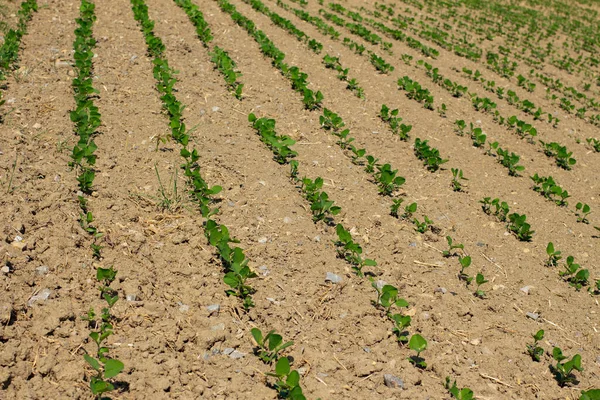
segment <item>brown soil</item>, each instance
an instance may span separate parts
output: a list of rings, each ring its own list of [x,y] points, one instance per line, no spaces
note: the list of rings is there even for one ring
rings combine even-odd
[[[4,289],[0,294],[0,398],[92,398],[86,384],[90,372],[81,355],[93,349],[86,323],[79,318],[91,307],[101,308],[93,268],[112,265],[118,270],[117,289],[121,298],[113,310],[119,319],[109,343],[111,355],[126,363],[115,398],[246,399],[276,398],[276,392],[266,385],[268,367],[252,354],[251,328],[273,329],[295,344],[287,352],[302,373],[302,386],[309,399],[447,399],[446,375],[471,388],[480,399],[574,399],[582,389],[600,388],[599,297],[572,288],[558,276],[558,270],[544,266],[548,241],[590,270],[590,281],[598,280],[599,240],[593,226],[600,226],[600,156],[584,146],[586,137],[599,137],[598,128],[566,114],[544,98],[541,86],[530,94],[512,84],[518,95],[561,115],[559,129],[537,121],[540,140],[560,142],[574,152],[578,163],[570,172],[559,168],[536,147],[494,123],[490,116],[474,111],[468,98],[456,99],[430,81],[424,70],[403,64],[401,54],[421,55],[401,42],[394,41],[393,56],[365,43],[397,68],[391,75],[377,74],[369,62],[268,0],[264,3],[325,46],[319,56],[240,0],[231,1],[241,13],[253,20],[286,55],[286,62],[308,73],[311,87],[325,94],[324,106],[341,114],[358,146],[399,170],[406,180],[401,193],[419,204],[418,219],[428,216],[439,230],[420,235],[412,223],[389,216],[390,198],[380,196],[371,178],[336,145],[336,138],[319,127],[319,112],[304,111],[300,96],[260,52],[256,42],[211,0],[197,2],[213,32],[215,44],[227,50],[243,74],[245,99],[238,101],[228,92],[184,11],[171,1],[147,0],[150,18],[156,21],[155,32],[165,42],[168,63],[178,71],[177,96],[185,105],[186,125],[194,128],[193,145],[200,150],[202,172],[209,184],[221,185],[218,221],[228,226],[260,276],[254,280],[256,307],[244,314],[238,299],[225,296],[221,265],[204,236],[201,215],[186,198],[177,144],[156,144],[157,138],[167,136],[170,130],[154,85],[152,62],[128,2],[96,2],[94,78],[103,123],[97,138],[98,171],[90,207],[105,238],[102,261],[93,261],[87,233],[79,226],[76,175],[67,166],[75,139],[68,113],[74,105],[72,90],[72,44],[79,3],[61,0],[41,1],[22,43],[20,69],[9,79],[0,134],[0,218],[4,221],[0,254],[9,271],[0,274]],[[396,342],[390,321],[372,304],[376,293],[367,280],[354,275],[346,262],[336,257],[334,227],[313,223],[309,206],[289,178],[289,166],[279,166],[246,120],[250,112],[276,119],[278,133],[292,135],[303,175],[324,178],[326,192],[344,211],[334,219],[352,230],[368,257],[378,260],[377,277],[398,287],[410,304],[411,331],[428,339],[427,370],[418,370],[406,359],[414,353]],[[524,351],[537,329],[545,329],[544,350],[558,345],[566,355],[581,354],[584,368],[577,386],[559,388],[549,369],[550,355],[535,363]],[[489,137],[521,155],[522,177],[509,177],[504,166],[454,133],[453,120],[478,121]],[[506,225],[483,213],[479,201],[484,197],[499,197],[527,218],[536,232],[531,242],[520,242],[506,231]],[[459,259],[441,257],[449,234],[474,258],[469,273],[485,273],[487,298],[479,299],[457,278]],[[426,109],[397,90],[396,80],[407,74],[432,92],[436,105],[447,104],[447,118]],[[558,207],[532,190],[529,177],[535,173],[552,176],[573,196],[568,208]],[[442,50],[434,62],[442,74],[486,98],[486,91],[451,68],[477,68],[477,64]],[[428,140],[449,161],[440,172],[429,173],[415,156],[411,143],[417,137]],[[321,63],[324,53],[336,55],[365,90],[365,100],[358,99]],[[382,104],[399,109],[405,123],[413,125],[410,142],[400,142],[377,116]],[[468,179],[465,192],[452,191],[450,168],[461,168]],[[573,211],[578,200],[591,205],[590,225],[577,223]],[[169,193],[174,179],[179,183],[170,208],[162,208],[158,175]],[[383,374],[393,374],[404,379],[404,390],[385,387]],[[505,101],[498,101],[500,113],[531,120]],[[325,282],[327,271],[344,277],[338,286]],[[49,299],[30,303],[31,296],[50,290]],[[246,355],[236,360],[222,352],[230,347]],[[311,0],[305,9],[316,16],[320,5]],[[505,85],[511,84],[480,66],[481,71]],[[356,9],[364,3],[352,0],[344,6]],[[210,312],[206,306],[220,304],[220,312]],[[528,311],[541,315],[536,321],[526,316]]]

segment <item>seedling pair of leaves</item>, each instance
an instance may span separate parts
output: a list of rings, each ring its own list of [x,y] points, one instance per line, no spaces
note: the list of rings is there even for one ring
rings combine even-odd
[[[547,246],[546,251],[548,258],[544,264],[548,267],[554,267],[558,266],[558,262],[562,259],[561,252],[562,251],[556,251],[552,242],[549,242]]]
[[[297,156],[297,152],[294,151],[289,147],[295,144],[295,141],[286,135],[277,135],[275,131],[275,120],[266,118],[258,118],[252,113],[248,115],[248,120],[257,131],[261,137],[261,139],[273,152],[275,161],[281,164],[287,163],[289,159]]]
[[[508,150],[505,150],[499,147],[498,146],[496,151],[499,158],[499,162],[508,169],[510,176],[520,176],[518,172],[525,170],[525,167],[518,164],[520,160],[520,156],[511,151],[509,154]]]
[[[314,181],[308,178],[303,178],[301,181],[301,189],[305,195],[305,197],[311,204],[311,210],[313,214],[313,221],[316,222],[324,220],[327,218],[331,220],[331,216],[335,216],[341,212],[341,207],[335,206],[333,201],[329,200],[327,192],[320,191],[323,185],[323,180],[321,177],[317,177]]]
[[[579,202],[576,205],[576,211],[575,213],[577,217],[577,222],[581,222],[587,224],[589,224],[589,220],[587,218],[588,215],[591,214],[591,210],[590,205]]]
[[[521,241],[531,241],[532,235],[536,232],[531,230],[531,226],[526,221],[526,215],[521,215],[517,213],[513,213],[508,216],[509,220],[508,227],[511,232]]]
[[[414,213],[417,209],[417,203],[412,203],[406,206],[405,206],[403,215],[399,215],[399,209],[404,201],[403,197],[398,199],[392,199],[393,203],[391,207],[391,215],[397,218],[404,219],[410,219]]]
[[[416,367],[420,369],[426,369],[427,365],[424,359],[420,357],[420,353],[427,349],[427,342],[422,336],[418,334],[413,334],[409,342],[409,348],[412,350],[417,352],[417,355],[409,357],[408,360]]]
[[[422,140],[419,138],[415,139],[414,149],[415,155],[421,160],[422,160],[425,166],[429,171],[434,172],[438,170],[442,164],[447,162],[447,159],[442,159],[439,154],[439,150],[431,147],[428,144],[428,140]]]
[[[413,222],[415,226],[415,230],[420,233],[424,233],[428,230],[433,226],[433,221],[429,219],[425,214],[424,217],[424,221],[420,222],[416,217],[413,221]]]
[[[489,196],[479,201],[481,202],[483,211],[489,215],[494,215],[502,222],[506,222],[509,211],[509,205],[504,201],[499,200],[501,199],[496,198],[492,200]]]
[[[401,124],[402,118],[398,116],[399,110],[397,109],[391,110],[383,103],[380,113],[380,117],[383,121],[388,123],[393,133],[397,135],[401,140],[406,141],[410,138],[408,134],[412,129],[412,125]]]
[[[445,386],[446,388],[453,397],[458,400],[474,400],[474,393],[471,389],[464,387],[466,388],[459,389],[456,384],[456,379],[451,386],[450,384],[450,377],[446,377],[446,381]]]
[[[544,330],[539,330],[533,335],[534,343],[530,344],[527,344],[526,349],[527,349],[527,353],[531,356],[534,361],[539,362],[544,353],[544,349],[538,346],[538,342],[540,342],[544,337]]]
[[[300,373],[296,370],[292,370],[290,364],[288,357],[280,357],[276,363],[274,373],[268,373],[266,374],[277,378],[274,387],[278,391],[279,398],[283,399],[298,400],[307,400],[303,393],[300,384]]]
[[[575,264],[573,256],[568,256],[564,267],[564,271],[559,272],[559,275],[578,291],[584,286],[587,286],[589,283],[589,270],[581,268],[580,264]]]
[[[546,198],[554,202],[559,206],[567,206],[568,204],[567,200],[570,196],[567,190],[563,190],[554,180],[552,176],[546,177],[538,176],[537,172],[535,175],[530,177],[534,183],[533,191],[538,192]]]
[[[392,170],[390,164],[385,164],[381,166],[377,166],[377,172],[373,175],[377,181],[379,188],[379,193],[383,195],[390,195],[406,182],[405,177],[397,176],[398,170]]]
[[[400,309],[409,307],[409,303],[404,299],[399,297],[399,292],[397,288],[392,285],[385,285],[380,288],[374,280],[375,279],[370,278],[372,287],[377,291],[377,300],[374,305],[383,307],[387,317],[394,323],[393,333],[395,334],[398,341],[404,344],[408,342],[408,332],[405,330],[411,325],[411,316],[398,313],[393,313],[392,309],[394,306]]]
[[[273,330],[263,336],[263,334],[259,328],[252,328],[251,333],[258,346],[255,350],[255,354],[265,363],[269,364],[279,359],[279,353],[285,349],[293,345],[293,341],[283,342],[283,338]]]
[[[572,166],[576,164],[576,159],[572,157],[573,152],[569,152],[565,146],[561,146],[559,143],[555,142],[545,143],[547,142],[540,141],[540,142],[544,148],[544,153],[549,157],[554,157],[558,166],[566,170],[570,170]]]
[[[455,168],[451,168],[451,173],[452,171],[453,178],[451,182],[453,190],[458,192],[463,191],[463,184],[460,182],[464,180],[469,180],[463,176],[463,171],[460,169]]]
[[[446,236],[446,238],[448,245],[448,250],[444,250],[442,253],[444,258],[445,257],[449,257],[457,255],[454,251],[454,250],[461,249],[459,250],[464,250],[464,245],[459,243],[460,244],[455,244],[451,236]]]
[[[563,387],[568,384],[578,384],[574,371],[582,372],[583,370],[581,363],[581,357],[579,354],[575,354],[570,360],[563,362],[569,358],[564,356],[561,349],[557,347],[554,347],[552,353],[553,358],[557,362],[556,366],[551,366],[550,368],[554,375],[560,387]]]
[[[364,276],[363,269],[366,266],[376,266],[377,264],[375,260],[362,258],[362,248],[358,243],[354,242],[351,233],[347,230],[341,224],[337,224],[336,228],[336,232],[338,236],[338,240],[333,243],[336,245],[339,257],[344,259],[352,265],[352,268],[358,276],[362,277]]]
[[[243,84],[237,82],[239,77],[243,74],[235,70],[236,64],[230,57],[226,51],[217,46],[215,46],[211,54],[211,60],[224,77],[227,87],[234,92],[236,98],[241,100],[242,94]]]

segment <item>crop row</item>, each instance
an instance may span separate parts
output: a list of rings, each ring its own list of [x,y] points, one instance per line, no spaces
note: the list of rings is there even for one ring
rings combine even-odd
[[[190,133],[186,129],[182,114],[184,106],[176,99],[174,86],[177,81],[174,76],[174,72],[164,55],[165,47],[160,38],[153,33],[154,22],[148,17],[148,9],[143,0],[131,0],[134,16],[140,25],[144,34],[150,55],[154,58],[154,75],[157,82],[156,87],[163,102],[163,107],[170,122],[172,138],[181,146],[180,154],[184,160],[183,168],[187,179],[190,197],[198,206],[202,215],[206,220],[203,225],[207,241],[216,249],[225,271],[223,281],[230,289],[226,290],[227,295],[238,297],[243,301],[242,306],[246,311],[255,305],[251,296],[257,291],[249,285],[248,280],[258,276],[248,265],[249,261],[240,247],[231,247],[229,243],[238,243],[230,234],[228,228],[212,219],[220,210],[212,207],[213,197],[221,191],[221,186],[209,187],[201,174],[199,163],[200,156],[198,150],[189,148]],[[300,383],[300,375],[297,370],[291,370],[290,359],[279,354],[283,349],[291,346],[293,342],[283,343],[281,336],[272,331],[265,335],[257,328],[252,328],[252,334],[258,346],[256,353],[261,360],[268,364],[275,363],[274,372],[267,374],[276,378],[273,386],[278,392],[279,396],[296,400],[305,400]],[[207,25],[202,38],[207,39],[210,35]],[[200,15],[200,11],[196,10],[196,15]]]
[[[94,217],[89,207],[87,195],[91,194],[95,177],[96,152],[97,147],[93,139],[98,133],[101,122],[101,116],[93,100],[99,92],[93,86],[93,61],[96,42],[93,36],[93,25],[96,19],[95,12],[95,4],[87,0],[81,0],[80,17],[76,19],[75,39],[73,44],[76,76],[72,82],[75,104],[75,109],[70,112],[70,118],[75,126],[75,133],[78,137],[78,142],[73,148],[69,165],[76,170],[79,187],[78,201],[80,209],[79,224],[92,238],[91,249],[93,258],[98,260],[102,259],[100,240],[103,235],[94,224]],[[91,330],[89,337],[96,346],[95,352],[91,353],[86,352],[83,357],[87,363],[96,373],[90,377],[89,386],[93,396],[101,397],[103,393],[112,391],[116,388],[110,381],[124,369],[124,364],[120,360],[110,357],[106,341],[112,335],[116,318],[110,311],[119,298],[118,292],[109,285],[116,279],[117,272],[113,267],[105,268],[98,266],[96,270],[96,279],[100,286],[98,288],[100,296],[106,303],[98,316],[93,307],[81,318],[88,323]]]

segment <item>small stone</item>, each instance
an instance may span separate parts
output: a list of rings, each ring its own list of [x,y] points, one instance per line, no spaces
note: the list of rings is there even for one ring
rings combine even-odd
[[[382,280],[377,280],[375,283],[376,287],[378,290],[382,290],[385,285],[388,283]]]
[[[211,329],[213,331],[225,330],[225,324],[223,323],[219,323],[219,324],[212,326]]]
[[[430,314],[426,312],[425,312],[421,314],[421,318],[424,320],[429,320],[430,318]]]
[[[478,242],[477,241],[476,246],[481,247],[485,247],[486,245],[486,244],[482,242]]]
[[[211,315],[214,313],[218,313],[220,310],[220,304],[213,304],[208,306],[205,308],[209,311],[209,315]]]
[[[439,287],[434,290],[434,293],[438,293],[445,294],[447,293],[447,289],[443,287]]]
[[[596,359],[596,363],[600,365],[600,356],[597,356]]]
[[[217,106],[213,106],[212,108],[212,112],[216,112],[220,111],[220,108]]]
[[[42,128],[42,125],[40,123],[36,123],[31,127],[34,129],[38,130]]]
[[[228,206],[230,207],[234,207],[235,205],[236,204],[232,201],[228,201]]]
[[[477,125],[478,124],[481,124],[481,120],[476,120]]]
[[[409,245],[409,247],[417,247],[417,243],[415,242],[411,242]]]
[[[371,351],[372,350],[368,347],[363,347],[363,349],[366,353],[370,353]]]
[[[41,266],[36,268],[36,274],[41,276],[45,275],[49,272],[49,268],[46,266]]]
[[[135,60],[139,57],[137,55],[133,55],[130,59],[131,64],[132,63],[136,61]]]
[[[519,290],[523,293],[527,295],[529,295],[531,290],[534,287],[533,286],[528,286],[530,285],[523,287]]]
[[[266,265],[263,265],[257,268],[261,271],[261,272],[263,276],[268,276],[270,274],[270,270],[268,269]]]
[[[28,250],[27,249],[27,243],[20,241],[15,241],[11,243],[12,246],[22,251]]]
[[[229,356],[230,358],[235,359],[239,359],[243,358],[246,354],[246,353],[239,352],[238,350],[234,350]]]
[[[288,224],[292,222],[292,219],[288,217],[284,217],[283,220],[284,223]]]
[[[133,302],[137,301],[138,298],[136,294],[127,294],[126,297],[126,301]]]
[[[394,388],[404,389],[404,383],[402,379],[391,374],[384,374],[384,382],[387,387]]]
[[[52,293],[51,289],[46,288],[44,289],[43,289],[37,294],[31,297],[28,301],[28,306],[31,307],[37,302],[41,302],[45,301],[49,298]]]
[[[179,310],[180,312],[185,313],[189,311],[190,306],[186,304],[184,304],[180,302],[178,302],[179,307],[180,305]]]
[[[503,285],[493,285],[492,290],[495,291],[500,290],[505,288],[505,286]]]
[[[527,312],[526,315],[527,317],[532,319],[534,320],[538,320],[539,316],[539,314],[531,312]]]
[[[10,273],[11,270],[10,267],[5,265],[6,266],[3,266],[0,270],[2,273],[6,274]]]
[[[477,338],[470,341],[471,346],[472,345],[477,346],[481,344],[481,339],[479,338]]]
[[[315,242],[320,242],[321,240],[320,235],[315,236],[313,239]]]
[[[330,272],[327,272],[326,275],[325,281],[329,281],[335,284],[343,282],[342,281],[342,277],[340,277],[340,276]]]
[[[222,352],[223,354],[228,355],[234,352],[236,350],[233,348],[225,348]]]
[[[263,244],[267,243],[268,239],[266,237],[262,237],[258,239],[258,242],[262,244]]]

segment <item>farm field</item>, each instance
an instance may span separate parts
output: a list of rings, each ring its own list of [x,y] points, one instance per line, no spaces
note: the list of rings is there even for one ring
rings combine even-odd
[[[494,1],[388,0],[381,2],[309,0],[142,0],[116,1],[10,0],[0,5],[0,218],[2,222],[0,316],[0,398],[227,399],[600,399],[600,4],[595,0]]]

